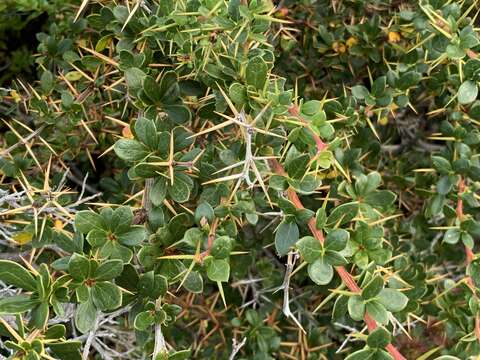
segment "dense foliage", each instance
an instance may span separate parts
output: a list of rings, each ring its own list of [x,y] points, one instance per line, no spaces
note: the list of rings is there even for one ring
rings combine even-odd
[[[8,0],[0,4],[0,293],[0,357],[10,359],[213,359],[396,359],[474,359],[480,354],[480,263],[475,244],[480,238],[480,102],[477,98],[480,79],[479,3],[475,1],[312,0],[272,2],[261,0],[182,0],[80,1]]]

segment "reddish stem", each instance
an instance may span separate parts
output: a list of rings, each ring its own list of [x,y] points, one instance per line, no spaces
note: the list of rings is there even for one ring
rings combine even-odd
[[[461,195],[465,190],[465,182],[463,178],[461,177],[457,185],[458,186],[458,190],[456,212],[457,218],[461,221],[463,221],[464,216],[463,207],[463,200],[461,199]],[[465,250],[467,262],[467,264],[470,264],[474,259],[474,255],[473,251],[469,247],[465,245]]]
[[[465,182],[463,178],[460,178],[460,179],[457,185],[458,187],[458,194],[456,212],[457,216],[461,222],[463,219],[463,215],[464,217],[463,210],[463,200],[461,199],[461,195],[465,190]]]
[[[212,225],[210,229],[207,241],[207,249],[203,252],[199,254],[199,260],[202,261],[205,257],[209,255],[215,238],[216,232],[217,226],[218,228],[219,218],[215,217],[212,223]]]
[[[360,293],[361,289],[356,282],[351,274],[342,266],[335,267],[336,271],[349,290],[355,293]],[[316,218],[312,217],[308,222],[308,226],[312,234],[319,242],[323,244],[325,240],[322,231],[316,228]],[[304,209],[304,207],[295,191],[291,187],[287,191],[288,197],[297,209]],[[282,176],[287,176],[283,166],[275,159],[270,160],[270,164],[275,173]],[[388,352],[392,355],[395,360],[406,360],[393,344],[389,344],[386,348]],[[364,320],[370,333],[377,327],[377,322],[367,313],[365,313]]]
[[[461,195],[465,190],[465,180],[461,177],[457,185],[458,187],[458,195],[457,201],[456,214],[459,220],[462,221],[464,217],[463,206],[463,200],[461,199]],[[475,317],[475,329],[474,331],[477,339],[480,343],[480,314],[477,313]],[[474,254],[472,250],[466,245],[464,246],[465,250],[467,263],[467,267],[474,259]],[[469,275],[467,278],[467,283],[471,289],[475,297],[476,296],[475,289],[475,285],[472,278]]]
[[[475,318],[475,334],[477,339],[480,339],[480,316],[478,313]]]
[[[328,145],[321,140],[319,136],[310,126],[309,122],[306,120],[300,115],[298,107],[296,105],[292,105],[288,110],[290,114],[300,120],[311,133],[313,137],[316,144],[317,149],[317,153],[319,153],[325,149]]]

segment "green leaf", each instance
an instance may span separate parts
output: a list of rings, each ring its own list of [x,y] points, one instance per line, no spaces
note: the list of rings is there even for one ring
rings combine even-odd
[[[367,345],[371,348],[385,348],[391,341],[391,336],[389,332],[385,329],[382,327],[378,327],[368,335],[367,341]]]
[[[139,140],[145,144],[152,149],[156,149],[158,144],[158,140],[157,131],[155,125],[153,121],[144,117],[140,117],[135,123],[135,133]]]
[[[332,265],[328,264],[321,257],[312,263],[308,265],[308,273],[310,278],[318,285],[327,285],[332,280],[334,273]]]
[[[202,219],[208,222],[212,222],[214,218],[214,210],[211,205],[207,202],[201,202],[197,207],[195,211],[194,216],[195,222],[199,225],[201,225],[202,221]]]
[[[315,176],[311,175],[304,175],[304,177],[300,179],[288,179],[288,183],[295,189],[297,193],[305,195],[312,194],[321,184],[321,179]]]
[[[468,80],[464,82],[463,82],[459,88],[458,91],[458,99],[459,103],[463,105],[471,103],[475,100],[476,100],[478,93],[478,87],[476,83],[472,81]]]
[[[135,318],[134,323],[134,328],[140,331],[144,331],[154,324],[155,320],[154,312],[150,311],[143,311],[138,314]]]
[[[381,180],[381,175],[377,172],[372,172],[367,175],[361,174],[357,177],[357,180],[355,184],[355,190],[357,196],[364,196],[372,192],[377,189],[380,184]]]
[[[366,304],[366,310],[369,315],[376,321],[380,324],[387,324],[388,322],[388,313],[384,305],[383,304],[377,301],[371,301],[367,303]]]
[[[97,282],[91,289],[91,294],[93,302],[98,309],[103,311],[112,310],[120,306],[122,301],[122,294],[118,286],[112,283],[108,282]]]
[[[19,314],[30,310],[38,304],[38,300],[32,300],[29,296],[21,295],[16,295],[14,296],[6,297],[0,300],[0,314]]]
[[[132,226],[129,231],[126,232],[119,235],[118,236],[118,241],[122,244],[128,246],[134,246],[138,245],[144,241],[147,235],[147,233],[145,227],[139,225],[137,226]]]
[[[452,189],[455,184],[456,180],[456,177],[452,175],[448,176],[442,176],[437,183],[437,192],[442,195],[447,195]]]
[[[141,143],[135,140],[129,139],[120,139],[115,143],[114,148],[115,153],[122,159],[126,161],[138,161],[143,159],[147,156],[149,152],[147,148]]]
[[[154,274],[153,270],[141,275],[138,285],[138,290],[140,295],[153,299],[155,299],[161,296],[165,295],[168,288],[168,282],[166,277],[162,275],[158,274]]]
[[[40,79],[40,83],[42,90],[44,90],[47,94],[50,93],[53,88],[55,84],[53,74],[49,71],[47,70],[43,72]]]
[[[375,354],[375,352],[371,349],[366,348],[354,352],[346,357],[345,360],[364,360],[373,359],[373,357]]]
[[[37,291],[37,283],[31,273],[24,268],[20,265],[12,261],[6,260],[0,260],[0,280],[4,282],[9,285],[27,290],[28,291]]]
[[[299,230],[297,224],[294,222],[287,221],[283,221],[279,226],[276,232],[275,237],[275,245],[277,253],[281,256],[286,255],[291,247],[298,241],[299,237]]]
[[[457,60],[462,59],[466,54],[466,53],[463,49],[456,45],[452,44],[449,44],[446,49],[446,53],[450,59]]]
[[[123,261],[116,259],[112,260],[108,260],[101,263],[99,267],[94,271],[93,277],[98,281],[102,281],[111,280],[117,277],[122,273],[123,269]]]
[[[440,156],[431,156],[434,168],[438,171],[443,175],[445,175],[451,172],[452,168],[450,162],[446,159]]]
[[[163,177],[157,177],[155,180],[153,187],[152,187],[149,195],[153,205],[158,206],[162,205],[166,197],[168,187],[167,183],[167,179]]]
[[[154,287],[150,295],[154,298],[157,298],[166,294],[168,289],[168,281],[165,275],[155,274],[154,277]]]
[[[294,179],[302,179],[304,176],[311,157],[306,154],[301,154],[291,159],[290,158],[286,164],[285,168],[289,176]]]
[[[467,273],[467,275],[471,277],[477,287],[479,287],[480,283],[480,263],[478,260],[474,260],[468,265],[466,273]]]
[[[97,314],[97,309],[93,303],[91,299],[78,305],[76,310],[75,317],[75,324],[77,328],[80,332],[85,333],[90,330],[93,326],[95,322]]]
[[[334,157],[331,151],[325,150],[318,155],[317,159],[317,163],[321,168],[326,169],[330,168],[332,161],[334,158]]]
[[[231,238],[227,236],[220,236],[215,239],[211,249],[210,251],[210,255],[217,259],[224,259],[228,257],[233,247],[233,242]]]
[[[358,204],[354,203],[345,203],[334,208],[329,217],[328,218],[327,225],[336,225],[338,222],[340,226],[341,225],[351,221],[358,213]]]
[[[316,100],[310,100],[303,103],[300,108],[300,112],[304,115],[309,116],[313,116],[320,112],[322,108],[322,104],[320,101]]]
[[[361,85],[357,85],[352,87],[352,94],[356,99],[361,100],[365,99],[370,94],[368,90],[365,86]]]
[[[74,253],[70,258],[68,265],[68,272],[74,279],[79,281],[87,279],[89,275],[90,269],[90,261],[84,256],[77,253]]]
[[[227,260],[222,259],[218,259],[210,258],[206,265],[207,273],[208,278],[212,281],[227,282],[229,278],[230,272],[230,265]]]
[[[112,215],[110,228],[117,234],[120,234],[129,230],[133,220],[133,214],[132,209],[128,206],[120,206],[114,210]]]
[[[119,259],[126,263],[130,262],[133,256],[133,252],[127,247],[116,242],[108,241],[100,250],[100,254],[102,257],[114,259]]]
[[[54,343],[49,343],[48,347],[52,352],[55,357],[61,360],[81,360],[80,347],[81,349],[82,342],[78,341],[64,341],[60,342]]]
[[[448,229],[445,233],[443,238],[443,242],[450,244],[456,244],[460,240],[461,230],[457,228],[451,228],[453,229]]]
[[[384,305],[387,310],[393,312],[398,312],[403,310],[406,306],[409,300],[408,297],[401,292],[395,289],[387,288],[383,288],[379,294],[378,299],[381,304]]]
[[[421,74],[415,71],[411,71],[405,73],[400,76],[396,82],[396,87],[401,90],[406,90],[416,85],[420,82],[421,78]]]
[[[198,271],[191,271],[187,276],[183,284],[183,287],[188,291],[194,293],[199,294],[203,292],[203,279],[201,275]]]
[[[162,99],[163,94],[161,93],[161,89],[159,84],[157,83],[153,77],[149,76],[145,76],[143,80],[143,90],[149,99],[154,103],[160,103]]]
[[[55,325],[49,326],[48,330],[44,334],[46,339],[59,339],[65,336],[66,330],[66,329],[65,325],[61,324],[57,324]]]
[[[287,189],[288,189],[289,185],[287,180],[286,177],[274,174],[270,177],[268,187],[278,191],[283,191]]]
[[[48,301],[45,301],[40,303],[35,307],[33,308],[30,314],[30,326],[32,326],[38,329],[44,329],[46,326],[48,320],[49,314],[49,305]]]
[[[327,234],[325,241],[325,245],[326,249],[336,251],[340,251],[344,249],[345,248],[350,236],[349,232],[343,229],[334,229]]]
[[[192,179],[188,175],[181,173],[175,173],[174,177],[174,181],[173,185],[168,188],[168,193],[171,199],[179,203],[183,203],[187,201],[190,197],[191,190],[192,190],[194,185]]]
[[[324,228],[325,224],[326,224],[327,218],[326,212],[324,208],[319,208],[316,213],[316,228],[320,230]]]
[[[394,203],[396,199],[396,194],[390,191],[386,190],[379,190],[374,192],[373,192],[366,195],[364,199],[366,203],[372,206],[377,207],[386,207]]]
[[[356,321],[360,321],[364,319],[363,318],[365,313],[365,304],[362,298],[358,295],[353,295],[355,296],[351,296],[348,300],[348,312],[351,318]]]
[[[246,70],[246,83],[254,87],[258,90],[262,90],[267,79],[268,66],[261,56],[257,56],[251,59],[250,59],[247,65]]]
[[[383,96],[386,89],[386,80],[387,82],[386,76],[381,76],[374,81],[372,85],[372,95],[378,98],[379,97]]]
[[[192,116],[192,115],[188,107],[184,105],[165,105],[164,108],[169,117],[174,123],[179,124],[185,123],[191,120]]]
[[[332,313],[332,320],[336,321],[340,319],[347,313],[348,309],[348,303],[349,297],[348,297],[344,295],[339,295],[335,301]]]
[[[107,232],[103,230],[93,229],[88,233],[86,238],[88,242],[92,247],[97,248],[102,246],[108,241],[108,237]]]
[[[333,266],[339,266],[346,265],[348,262],[342,254],[336,251],[330,250],[326,250],[324,255],[323,258],[325,262]]]
[[[382,349],[378,349],[375,351],[375,355],[374,359],[377,360],[394,360],[394,359],[386,350]]]
[[[296,244],[297,249],[304,260],[308,263],[312,263],[321,256],[322,252],[322,247],[319,241],[315,238],[311,236],[305,236],[300,239]]]
[[[142,86],[143,80],[145,76],[144,72],[138,68],[132,67],[133,68],[128,68],[125,72],[125,79],[128,86],[130,88],[133,90],[140,89]]]
[[[469,234],[465,232],[462,232],[461,237],[461,239],[464,245],[467,247],[471,249],[473,249],[474,245],[474,241],[473,237]]]
[[[376,276],[363,288],[362,293],[362,298],[366,300],[372,299],[373,298],[377,296],[383,288],[384,286],[384,281],[382,277],[380,276]]]
[[[239,83],[234,83],[230,85],[229,90],[229,96],[232,101],[237,105],[241,106],[246,103],[248,99],[247,94],[247,90],[245,86]]]
[[[85,211],[80,211],[76,213],[75,220],[75,228],[79,231],[83,233],[87,233],[94,229],[101,230],[106,230],[106,225],[104,219],[98,214],[92,211],[84,210]]]
[[[318,125],[318,129],[320,137],[325,139],[328,140],[332,140],[333,137],[335,133],[335,128],[330,124],[331,123],[325,122],[320,125]],[[324,155],[320,155],[319,158],[322,162],[325,160]],[[333,160],[333,156],[328,155],[330,162]],[[325,162],[323,166],[327,166]],[[322,153],[325,152],[324,150]]]

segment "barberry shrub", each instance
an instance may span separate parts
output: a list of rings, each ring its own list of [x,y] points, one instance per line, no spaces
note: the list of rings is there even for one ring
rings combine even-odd
[[[0,5],[0,69],[5,70],[0,86],[0,357],[8,359],[254,359],[443,360],[476,358],[480,353],[480,266],[476,243],[480,237],[480,132],[478,2],[433,0],[403,1],[354,0],[350,1],[305,0],[299,1],[238,0],[6,1]],[[21,44],[22,37],[7,38],[14,28],[28,32],[28,43]]]

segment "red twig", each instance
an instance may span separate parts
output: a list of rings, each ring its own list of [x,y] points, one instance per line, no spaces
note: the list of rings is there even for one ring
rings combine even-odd
[[[461,221],[462,221],[464,217],[463,208],[463,200],[461,199],[461,195],[465,190],[465,182],[463,178],[460,178],[460,179],[457,186],[458,186],[458,197],[457,201],[456,212],[457,218]],[[469,264],[473,261],[474,257],[474,255],[473,251],[469,247],[465,245],[465,250],[466,254],[467,264]]]
[[[351,274],[342,266],[336,266],[336,271],[349,290],[355,293],[360,293],[361,289],[356,282]],[[316,220],[313,216],[308,223],[308,226],[312,234],[319,242],[323,244],[325,240],[322,232],[316,228]],[[297,209],[303,209],[304,207],[295,191],[291,188],[287,189],[288,198],[290,199]],[[280,163],[275,158],[269,162],[275,173],[279,175],[286,176],[286,172]],[[406,360],[398,350],[390,343],[386,348],[388,352],[392,355],[395,360]],[[377,328],[377,322],[367,313],[365,313],[364,320],[370,332]]]
[[[322,141],[317,133],[311,128],[309,123],[300,115],[298,108],[296,105],[292,105],[289,109],[289,113],[295,117],[302,122],[305,126],[311,133],[313,137],[316,144],[317,150],[317,154],[324,150],[328,145]]]
[[[465,180],[461,177],[458,183],[458,188],[456,213],[458,220],[462,221],[464,217],[463,208],[463,200],[461,199],[461,195],[465,190]],[[476,314],[475,319],[475,334],[477,339],[480,343],[480,314]],[[464,246],[466,255],[467,267],[474,259],[474,254],[472,250],[466,245]],[[470,287],[475,297],[476,296],[475,289],[475,285],[472,278],[469,275],[467,278],[467,284]]]
[[[216,232],[217,226],[218,228],[219,218],[215,217],[212,223],[209,233],[207,241],[207,249],[203,252],[199,254],[199,260],[202,261],[205,257],[209,255],[215,238]]]

